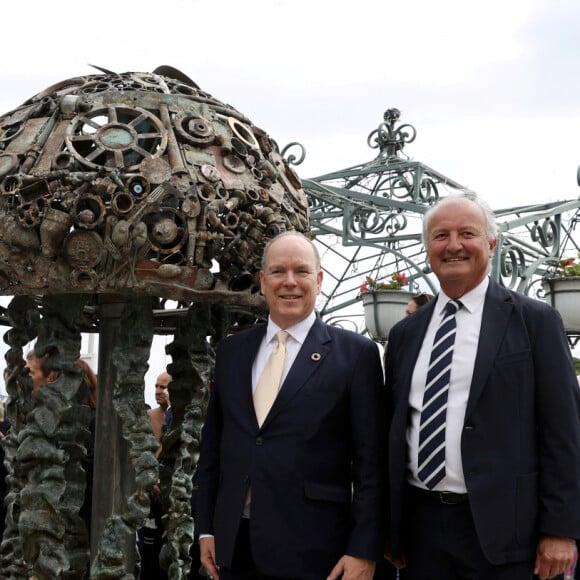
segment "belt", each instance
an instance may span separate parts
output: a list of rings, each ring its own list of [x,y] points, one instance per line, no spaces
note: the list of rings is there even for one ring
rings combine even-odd
[[[433,502],[445,505],[457,505],[469,502],[468,493],[457,493],[446,491],[437,491],[425,490],[414,486],[410,486],[413,494],[423,499]]]

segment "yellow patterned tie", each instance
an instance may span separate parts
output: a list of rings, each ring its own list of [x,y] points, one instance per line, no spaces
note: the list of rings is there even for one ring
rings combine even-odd
[[[254,394],[254,406],[259,426],[261,427],[272,406],[277,395],[280,385],[285,363],[286,353],[286,341],[289,335],[286,331],[279,331],[276,336],[278,341],[266,364],[258,381]]]

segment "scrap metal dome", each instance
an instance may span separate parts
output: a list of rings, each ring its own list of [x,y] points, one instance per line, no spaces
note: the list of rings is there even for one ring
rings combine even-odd
[[[172,67],[163,66],[150,73],[109,73],[77,77],[55,84],[0,118],[0,294],[115,293],[131,292],[180,300],[220,302],[224,301],[251,306],[260,304],[258,274],[263,244],[284,230],[308,231],[308,203],[298,177],[281,155],[275,142],[241,113],[201,90],[194,82]]]

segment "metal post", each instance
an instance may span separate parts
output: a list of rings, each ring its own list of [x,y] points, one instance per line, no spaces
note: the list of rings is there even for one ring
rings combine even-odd
[[[113,514],[122,514],[126,509],[126,500],[134,491],[135,486],[133,470],[129,458],[129,447],[122,435],[122,425],[113,405],[113,389],[116,379],[116,369],[111,363],[112,347],[120,325],[120,317],[124,307],[124,302],[102,301],[100,305],[98,379],[98,398],[97,403],[93,489],[93,503],[91,533],[91,563],[95,558],[106,521]],[[127,538],[128,546],[123,552],[128,555],[125,569],[132,574],[135,566],[135,538]],[[103,297],[110,301],[110,297]]]

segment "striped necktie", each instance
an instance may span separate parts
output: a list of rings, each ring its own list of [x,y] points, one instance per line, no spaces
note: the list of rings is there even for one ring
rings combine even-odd
[[[446,416],[450,375],[456,332],[456,325],[455,314],[462,306],[461,302],[450,300],[447,304],[445,313],[435,336],[428,369],[420,422],[418,461],[418,477],[429,489],[433,489],[445,476],[445,438]]]

